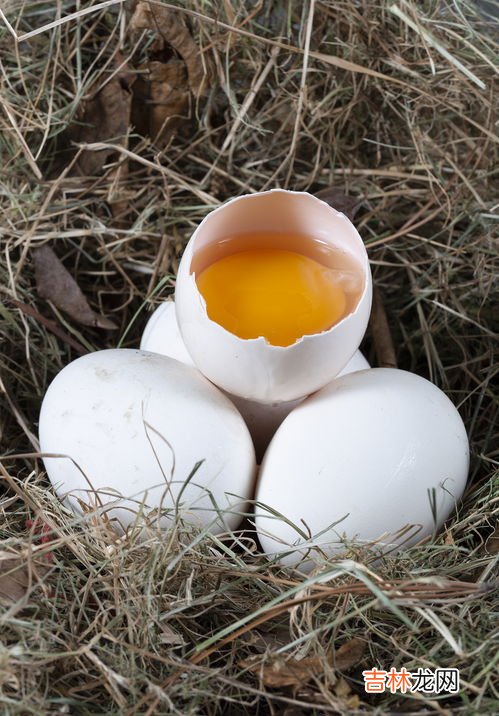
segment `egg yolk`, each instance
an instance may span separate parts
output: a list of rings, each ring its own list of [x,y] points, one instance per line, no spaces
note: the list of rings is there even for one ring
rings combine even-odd
[[[338,282],[335,270],[327,267],[307,256],[291,251],[276,249],[255,248],[238,252],[216,261],[204,269],[197,278],[198,288],[205,300],[209,318],[240,338],[249,339],[263,336],[271,344],[277,346],[289,346],[305,335],[318,333],[329,329],[343,317],[346,306],[346,296]]]

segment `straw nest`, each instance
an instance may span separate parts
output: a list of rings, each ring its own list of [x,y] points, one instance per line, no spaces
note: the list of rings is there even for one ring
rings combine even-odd
[[[497,137],[494,132],[496,59],[492,3],[444,2],[285,1],[265,2],[190,0],[174,5],[158,2],[13,2],[3,3],[0,34],[0,176],[1,402],[2,458],[0,496],[0,710],[6,714],[279,714],[374,713],[497,714],[497,652],[493,645],[497,498],[494,373],[495,264],[494,223]],[[369,331],[362,347],[372,364],[396,360],[399,366],[430,378],[452,398],[465,420],[473,450],[470,482],[458,510],[435,539],[373,564],[357,547],[308,578],[265,561],[249,529],[237,540],[193,533],[180,517],[171,532],[140,542],[133,532],[118,540],[106,522],[76,519],[55,498],[38,455],[37,420],[41,399],[53,375],[80,353],[118,345],[136,347],[148,313],[172,291],[181,250],[200,219],[226,197],[278,186],[315,192],[327,190],[332,201],[357,210],[355,221],[366,243],[389,327]],[[460,668],[459,694],[365,694],[361,671],[372,668]]]

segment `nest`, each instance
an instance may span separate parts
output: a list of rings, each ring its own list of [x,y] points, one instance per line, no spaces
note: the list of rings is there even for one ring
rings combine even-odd
[[[497,138],[494,132],[497,57],[491,3],[398,2],[207,2],[160,3],[42,3],[4,2],[0,25],[0,210],[1,369],[0,598],[0,708],[4,714],[253,714],[400,713],[483,714],[497,712],[493,635],[494,566],[499,542],[495,523],[498,499],[494,347],[498,302],[494,295]],[[458,510],[436,538],[374,563],[357,547],[308,578],[268,562],[259,552],[251,530],[234,542],[195,532],[180,520],[169,533],[152,535],[144,544],[132,533],[118,539],[105,520],[81,521],[59,504],[38,457],[37,422],[41,398],[54,375],[79,354],[110,347],[137,347],[147,316],[172,291],[179,258],[192,231],[206,213],[230,196],[277,187],[320,193],[356,212],[355,222],[367,246],[381,307],[362,347],[372,365],[394,362],[437,383],[458,407],[469,431],[472,453],[470,481]],[[462,688],[457,694],[365,693],[362,671],[373,668],[459,668]]]

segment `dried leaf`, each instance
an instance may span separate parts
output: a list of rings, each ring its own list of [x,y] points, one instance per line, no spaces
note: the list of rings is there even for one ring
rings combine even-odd
[[[191,36],[182,16],[170,8],[150,5],[146,2],[139,2],[130,21],[130,30],[150,30],[156,33],[167,43],[177,51],[186,65],[190,89],[195,96],[199,95],[206,84],[206,74],[199,48]]]
[[[155,145],[160,149],[164,148],[187,112],[189,104],[190,94],[187,83],[187,71],[184,63],[178,60],[172,60],[167,63],[152,61],[140,67],[138,79],[134,89],[134,101],[132,111],[132,121],[139,134],[150,137]]]
[[[282,625],[273,625],[273,628],[268,629],[264,627],[260,630],[252,630],[246,633],[243,637],[244,640],[251,649],[252,653],[256,656],[256,652],[262,654],[265,652],[276,652],[282,647],[289,643],[290,637],[289,627]]]
[[[362,205],[363,200],[357,197],[346,196],[340,189],[333,187],[328,187],[316,193],[317,197],[328,204],[337,211],[341,212],[351,220],[354,218],[357,212]]]
[[[316,675],[320,675],[324,669],[324,663],[322,659],[316,656],[305,657],[302,659],[286,658],[272,654],[266,661],[262,662],[262,657],[259,655],[243,660],[240,665],[260,677],[264,685],[273,688],[282,688],[287,687],[300,688],[304,686]],[[334,653],[334,657],[328,660],[330,665],[337,670],[346,671],[359,664],[362,659],[365,648],[365,642],[359,638],[353,638],[344,644]]]
[[[5,559],[0,562],[0,600],[16,603],[24,597],[29,586],[29,576],[26,569],[19,565],[19,561],[15,559]]]
[[[132,94],[130,90],[136,76],[125,66],[121,68],[122,58],[118,52],[114,62],[121,69],[104,85],[101,77],[89,91],[89,98],[81,104],[75,120],[68,129],[69,138],[76,143],[111,142],[115,144],[126,144],[131,111]],[[85,176],[97,174],[114,153],[114,148],[102,149],[97,151],[87,150],[82,151],[75,165],[76,172]]]
[[[361,662],[365,649],[365,641],[356,637],[345,643],[335,651],[331,660],[331,663],[334,668],[341,671],[346,671],[356,666]]]
[[[173,629],[167,624],[158,621],[158,626],[162,633],[158,638],[159,643],[170,646],[185,646],[186,643],[182,636],[180,635]]]
[[[350,686],[346,680],[342,677],[340,677],[335,685],[334,691],[337,696],[341,698],[347,697],[351,694],[351,690]]]
[[[494,531],[487,539],[485,545],[485,553],[492,555],[497,555],[499,552],[499,526],[496,526]]]
[[[68,344],[80,355],[84,355],[87,351],[87,349],[79,343],[71,336],[64,331],[56,322],[42,315],[31,306],[30,306],[10,297],[4,299],[4,305],[9,308],[11,305],[17,308],[25,314],[33,318],[42,325],[49,331]]]
[[[270,659],[262,663],[261,656],[247,658],[241,662],[241,666],[256,674],[261,678],[264,685],[273,688],[282,688],[287,687],[300,688],[310,681],[314,675],[322,672],[323,666],[321,659],[318,657],[305,657],[299,660],[294,658],[285,659],[279,656],[271,656]]]
[[[455,541],[451,532],[447,531],[444,538],[444,544],[450,546],[455,546]]]
[[[349,712],[358,709],[362,702],[357,694],[353,694],[348,683],[344,678],[340,677],[337,682],[334,689],[335,695],[342,700],[344,705],[348,708]]]
[[[0,602],[15,603],[23,599],[31,588],[37,584],[49,568],[47,564],[31,564],[31,580],[29,567],[17,557],[13,557],[11,553],[2,551],[0,554]]]
[[[43,298],[51,302],[58,308],[65,312],[76,321],[84,325],[108,329],[116,329],[116,325],[106,317],[96,314],[91,308],[81,290],[54,252],[49,246],[45,245],[33,250],[35,273],[38,294]]]
[[[144,136],[149,136],[158,148],[163,149],[181,122],[188,112],[191,95],[199,96],[207,83],[207,75],[198,46],[192,38],[182,17],[174,11],[166,7],[152,6],[145,2],[138,2],[128,28],[133,32],[147,30],[155,32],[157,39],[149,49],[150,60],[139,67],[137,81],[133,89],[132,121],[138,133]],[[174,56],[175,51],[181,60]]]

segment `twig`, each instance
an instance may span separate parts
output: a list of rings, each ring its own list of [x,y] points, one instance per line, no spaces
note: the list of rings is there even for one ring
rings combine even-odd
[[[373,302],[370,323],[371,332],[375,348],[378,366],[383,367],[397,368],[397,363],[396,354],[385,310],[379,290],[374,286],[373,293]]]

